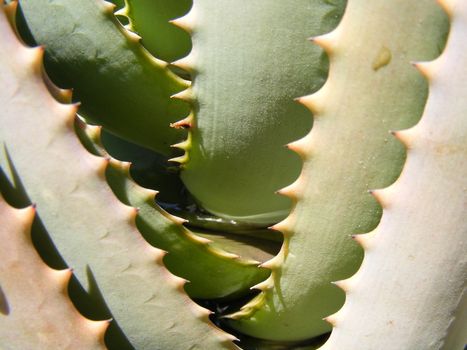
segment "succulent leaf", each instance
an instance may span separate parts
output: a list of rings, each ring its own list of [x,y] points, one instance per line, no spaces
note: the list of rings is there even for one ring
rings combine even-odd
[[[249,288],[258,283],[269,275],[269,271],[265,269],[258,269],[259,262],[228,252],[218,244],[212,244],[212,235],[208,238],[195,234],[183,225],[183,220],[166,212],[156,204],[154,199],[158,192],[141,187],[132,180],[130,173],[130,163],[122,162],[116,159],[112,159],[106,172],[107,181],[117,197],[124,204],[138,208],[136,223],[144,238],[152,245],[170,253],[164,257],[164,263],[172,273],[189,281],[185,288],[189,295],[194,298],[218,298],[244,294]],[[102,157],[111,157],[102,146],[100,136],[101,129],[86,125],[81,125],[79,131],[80,140],[86,145],[93,144],[89,148],[93,153]]]
[[[17,13],[18,0],[0,0],[0,233],[0,348],[11,349],[204,349],[284,350],[463,349],[467,341],[467,249],[466,245],[467,111],[467,4],[461,0],[341,0],[235,0],[20,0],[23,9]],[[450,22],[451,28],[448,44],[442,53]],[[310,35],[315,45],[304,42]]]
[[[70,270],[59,271],[49,268],[41,259],[34,248],[31,239],[31,227],[35,214],[35,208],[15,209],[9,206],[0,195],[0,238],[2,242],[0,246],[0,315],[0,335],[2,349],[8,350],[23,349],[105,349],[103,342],[104,334],[108,324],[106,321],[97,322],[89,320],[80,315],[69,299],[67,293],[67,285],[72,273]]]
[[[288,2],[269,0],[247,1],[196,0],[188,15],[173,22],[192,32],[193,49],[190,55],[175,63],[186,69],[193,71],[194,79],[193,89],[186,90],[178,98],[190,100],[194,99],[194,118],[185,123],[190,129],[190,139],[180,146],[187,154],[177,160],[182,163],[182,178],[188,189],[199,202],[203,208],[218,216],[243,222],[258,223],[264,226],[274,223],[286,216],[290,209],[290,200],[275,194],[277,190],[292,182],[299,175],[301,163],[299,158],[283,146],[304,135],[311,126],[311,119],[306,109],[293,101],[295,97],[315,91],[323,84],[327,73],[327,61],[321,49],[308,43],[306,37],[321,34],[333,29],[340,17],[345,1],[338,1],[334,4],[317,0],[303,0]]]
[[[457,309],[454,315],[454,320],[450,323],[447,336],[444,340],[444,343],[442,348],[443,350],[456,349],[462,349],[467,343],[467,291],[464,289],[463,297],[459,304],[458,303]]]
[[[113,5],[100,0],[65,1],[22,0],[20,4],[25,20],[24,24],[31,33],[36,43],[46,47],[46,67],[54,82],[64,87],[73,87],[76,100],[81,102],[80,113],[90,122],[102,125],[108,130],[136,143],[166,155],[172,154],[169,146],[183,138],[181,131],[174,130],[168,126],[188,113],[188,105],[181,101],[170,99],[171,95],[178,93],[187,87],[187,83],[170,72],[165,63],[154,58],[141,46],[139,37],[122,26],[113,14]]]
[[[365,250],[365,257],[359,272],[344,282],[347,298],[344,306],[334,317],[335,327],[330,339],[322,349],[326,350],[347,348],[370,349],[441,349],[449,327],[453,320],[467,280],[467,224],[466,217],[467,141],[466,104],[467,85],[467,3],[463,1],[451,1],[451,30],[447,46],[443,54],[433,62],[418,64],[429,81],[429,96],[422,119],[415,127],[395,133],[407,148],[407,160],[400,178],[390,187],[378,191],[378,197],[384,208],[380,224],[372,233],[357,237]],[[445,349],[461,349],[465,346],[466,332],[458,338],[460,345],[449,344]]]
[[[140,187],[129,179],[128,168],[120,162],[113,161],[107,171],[107,178],[117,197],[126,204],[139,208],[136,224],[147,241],[153,245],[170,253],[164,257],[164,262],[171,272],[190,281],[185,288],[192,297],[199,298],[217,298],[243,294],[252,286],[258,283],[269,275],[269,271],[265,269],[257,269],[258,261],[247,261],[238,256],[212,246],[211,241],[195,234],[183,226],[181,222],[157,206],[154,201],[154,192]]]
[[[302,173],[297,181],[279,192],[295,200],[296,204],[289,217],[273,227],[286,236],[281,254],[262,265],[273,270],[270,278],[258,287],[264,292],[231,317],[238,319],[231,325],[247,334],[262,338],[281,340],[299,340],[313,337],[330,330],[330,324],[321,319],[336,312],[344,302],[344,292],[332,283],[349,277],[359,268],[363,255],[362,249],[351,239],[351,235],[368,232],[377,226],[382,210],[368,191],[387,186],[397,179],[405,158],[405,147],[389,134],[389,130],[397,130],[413,126],[421,116],[426,96],[426,82],[411,65],[411,61],[435,58],[443,44],[448,25],[445,13],[431,0],[411,2],[403,0],[378,0],[372,1],[350,0],[341,23],[332,33],[313,39],[328,52],[331,61],[329,77],[322,89],[312,95],[300,99],[314,114],[313,130],[306,137],[290,145],[304,160]]]
[[[129,20],[129,24],[128,28],[137,33],[142,37],[142,43],[154,56],[167,62],[171,62],[181,58],[187,55],[191,48],[191,42],[190,35],[185,31],[180,28],[173,25],[168,21],[182,16],[187,13],[192,5],[192,0],[180,0],[176,1],[170,0],[127,0],[125,8],[118,12],[118,13],[126,16]]]
[[[188,349],[199,348],[206,349],[235,348],[230,341],[232,337],[215,329],[208,319],[209,312],[193,303],[183,292],[184,281],[170,274],[162,264],[163,252],[150,246],[141,236],[135,226],[136,209],[122,205],[114,196],[105,181],[105,172],[109,161],[91,155],[84,150],[75,135],[73,127],[77,106],[60,104],[51,96],[42,79],[42,48],[28,49],[18,42],[2,11],[0,15],[1,50],[9,55],[0,55],[0,79],[6,88],[0,90],[1,119],[0,140],[8,156],[1,152],[0,165],[5,174],[10,173],[10,166],[14,166],[24,185],[30,200],[37,204],[38,212],[54,243],[83,286],[87,288],[87,271],[92,274],[115,320],[125,332],[133,345],[139,349]],[[176,319],[172,310],[178,310]]]

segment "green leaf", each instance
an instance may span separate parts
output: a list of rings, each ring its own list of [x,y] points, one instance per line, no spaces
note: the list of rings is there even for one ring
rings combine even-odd
[[[183,281],[170,274],[162,264],[163,252],[150,246],[141,236],[135,226],[136,209],[122,205],[107,186],[104,175],[109,161],[91,155],[83,149],[73,130],[76,106],[59,104],[50,94],[42,80],[42,50],[27,48],[21,45],[11,30],[4,14],[0,12],[1,51],[9,53],[0,56],[0,80],[5,88],[0,90],[0,104],[2,108],[0,115],[0,141],[8,155],[0,154],[0,166],[3,173],[8,174],[15,169],[24,185],[29,199],[37,205],[39,216],[64,260],[71,267],[84,288],[88,288],[88,273],[92,274],[114,318],[136,349],[186,349],[196,347],[204,349],[233,349],[232,337],[213,328],[208,318],[209,312],[193,303],[183,291]]]
[[[27,27],[38,44],[46,46],[46,67],[54,82],[63,87],[73,87],[75,100],[82,102],[80,112],[89,122],[102,125],[108,130],[136,143],[166,155],[171,155],[170,145],[183,138],[183,133],[168,126],[188,113],[188,105],[180,101],[170,99],[170,96],[186,88],[187,84],[168,70],[165,63],[154,58],[139,44],[139,38],[125,29],[112,14],[113,6],[100,0],[90,0],[74,1],[59,0],[51,2],[46,0],[23,0],[21,6]]]
[[[129,28],[139,34],[142,38],[143,45],[156,57],[168,62],[172,62],[185,56],[190,52],[191,46],[190,34],[168,22],[187,13],[192,5],[192,0],[127,0],[126,7],[117,13],[124,15],[129,18]]]
[[[40,258],[32,243],[31,236],[31,228],[35,213],[35,208],[15,209],[9,206],[0,195],[0,237],[3,243],[0,247],[1,258],[0,263],[0,336],[2,340],[2,346],[6,349],[105,349],[103,342],[104,334],[108,325],[107,321],[99,322],[89,320],[80,315],[73,305],[66,292],[69,280],[72,274],[70,270],[59,271],[49,268]]]
[[[245,259],[239,256],[213,246],[210,241],[195,234],[181,224],[180,219],[174,217],[161,209],[154,201],[155,192],[142,188],[130,180],[128,172],[128,165],[117,161],[112,161],[111,166],[107,168],[107,178],[110,185],[119,199],[124,203],[139,208],[136,224],[143,235],[150,244],[168,252],[164,259],[164,263],[171,272],[190,281],[185,287],[190,296],[197,298],[213,298],[230,297],[244,294],[254,285],[258,283],[268,276],[270,271],[258,268],[259,262]]]
[[[107,180],[111,188],[122,203],[138,208],[136,223],[140,231],[148,242],[154,246],[169,252],[163,261],[171,272],[189,281],[185,288],[191,297],[203,299],[210,298],[233,297],[247,293],[252,286],[258,283],[269,275],[269,270],[257,268],[260,262],[249,256],[265,256],[259,248],[250,247],[250,254],[243,254],[237,247],[232,239],[226,239],[227,246],[235,248],[226,251],[221,244],[214,244],[215,235],[206,236],[196,234],[183,225],[183,220],[166,212],[156,204],[155,198],[159,193],[142,187],[133,181],[129,170],[134,168],[134,164],[123,162],[113,158],[106,172]],[[142,154],[140,147],[132,146],[121,140],[108,134],[101,134],[101,129],[84,124],[79,121],[77,130],[80,140],[93,154],[108,158],[115,156],[126,161],[136,159],[140,165],[147,159],[138,159],[138,155]],[[170,190],[172,185],[157,181],[153,184],[163,190]],[[105,146],[111,146],[111,155],[103,146],[101,141],[106,141]]]
[[[290,145],[305,161],[300,179],[280,192],[294,200],[296,205],[288,218],[273,227],[282,232],[286,238],[280,255],[263,265],[273,270],[271,277],[260,286],[263,292],[233,317],[239,319],[231,324],[239,330],[255,337],[280,340],[297,340],[306,339],[329,331],[331,327],[323,318],[336,312],[344,302],[344,292],[330,282],[346,279],[356,272],[363,258],[363,250],[351,239],[351,235],[363,233],[373,230],[380,220],[381,207],[367,191],[387,186],[397,179],[404,163],[406,151],[402,144],[390,135],[390,130],[397,130],[413,126],[421,116],[427,93],[427,84],[410,63],[414,60],[432,59],[438,55],[448,29],[448,21],[442,10],[431,0],[412,2],[401,0],[350,0],[341,23],[333,32],[315,39],[329,54],[331,63],[329,77],[323,88],[315,94],[300,100],[314,112],[313,130],[304,138]]]
[[[466,311],[464,303],[459,305],[467,278],[466,210],[467,194],[465,188],[467,176],[467,124],[466,120],[467,102],[465,98],[467,93],[467,4],[464,0],[444,2],[451,17],[451,30],[446,48],[443,54],[433,62],[417,64],[429,83],[429,94],[424,113],[419,123],[410,129],[396,132],[396,136],[407,148],[407,160],[400,178],[392,185],[376,192],[376,197],[383,207],[383,215],[379,226],[369,234],[356,237],[365,250],[365,258],[358,273],[342,283],[347,295],[345,306],[333,317],[335,325],[331,338],[322,349],[457,349],[464,348],[467,335],[466,331],[457,334],[457,346],[455,331],[445,341],[457,312],[459,316]]]
[[[300,172],[301,163],[299,157],[286,149],[284,145],[302,136],[311,128],[312,120],[308,111],[302,106],[293,101],[294,98],[317,90],[324,82],[327,72],[327,61],[321,49],[309,43],[306,39],[311,35],[321,34],[330,30],[337,24],[343,9],[344,1],[338,1],[338,5],[331,5],[319,0],[279,1],[235,1],[201,0],[196,2],[187,16],[174,22],[192,31],[193,50],[190,55],[175,64],[194,71],[194,89],[186,91],[188,99],[193,98],[195,111],[188,141],[180,146],[187,151],[186,156],[179,159],[182,163],[182,178],[187,187],[203,208],[216,215],[242,222],[261,224],[263,227],[281,220],[290,212],[291,204],[289,199],[276,195],[274,192],[295,180]]]

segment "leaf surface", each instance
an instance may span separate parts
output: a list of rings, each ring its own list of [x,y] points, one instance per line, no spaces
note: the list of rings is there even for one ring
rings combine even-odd
[[[377,198],[384,208],[382,219],[378,227],[368,235],[356,236],[365,250],[365,258],[357,274],[341,283],[347,294],[345,306],[333,317],[335,326],[330,339],[322,349],[326,350],[347,348],[370,349],[441,349],[449,327],[453,320],[467,280],[467,223],[466,219],[467,205],[467,104],[465,98],[467,91],[467,4],[463,1],[446,1],[445,5],[451,17],[451,30],[446,48],[442,55],[434,61],[417,65],[429,81],[429,97],[423,116],[417,125],[407,130],[399,131],[395,135],[407,146],[407,160],[400,178],[391,186],[375,193]],[[467,334],[458,333],[457,347],[450,343],[445,349],[463,349]],[[465,303],[459,305],[465,314]]]
[[[90,122],[102,125],[110,131],[136,143],[166,155],[172,154],[169,146],[183,138],[183,133],[168,126],[187,114],[189,109],[185,102],[170,99],[170,96],[185,89],[187,84],[168,70],[165,63],[154,58],[141,46],[138,36],[126,30],[113,15],[113,6],[101,0],[91,0],[73,1],[60,0],[51,2],[46,0],[23,0],[20,5],[28,28],[37,44],[44,45],[46,50],[46,67],[54,82],[64,87],[73,88],[75,99],[81,103],[80,112]]]
[[[169,253],[164,259],[165,264],[171,272],[189,281],[185,288],[191,297],[204,299],[213,298],[230,297],[247,293],[250,287],[258,283],[269,275],[269,270],[258,268],[259,262],[245,256],[241,251],[229,252],[213,242],[212,237],[206,238],[194,233],[183,225],[183,220],[164,211],[154,200],[160,193],[142,187],[133,181],[130,174],[130,163],[123,162],[113,158],[105,174],[111,188],[122,203],[138,208],[136,223],[141,233],[150,244]],[[103,145],[101,129],[80,122],[78,132],[80,139],[92,153],[103,157],[112,158]],[[113,149],[119,141],[111,138]],[[119,151],[119,156],[129,155],[123,151]],[[256,252],[254,248],[250,248],[252,255]],[[167,190],[163,183],[160,190]]]
[[[142,38],[142,43],[154,56],[170,63],[187,55],[191,48],[191,42],[190,35],[186,32],[170,23],[168,21],[182,16],[187,13],[192,5],[192,0],[127,0],[125,8],[118,13],[128,17],[130,22],[128,27],[139,34]]]
[[[356,272],[363,258],[363,250],[351,239],[351,235],[372,231],[380,219],[381,207],[367,191],[387,186],[398,178],[405,159],[405,147],[388,132],[413,126],[421,116],[427,93],[426,83],[410,63],[414,60],[431,59],[439,55],[439,48],[443,46],[448,23],[445,13],[431,0],[411,2],[403,0],[378,0],[372,1],[350,0],[341,23],[332,33],[314,39],[317,43],[326,49],[331,61],[329,77],[321,91],[299,100],[311,109],[314,115],[314,125],[309,135],[288,146],[301,155],[304,163],[300,179],[280,192],[296,201],[296,205],[287,219],[273,227],[284,234],[285,240],[280,255],[262,265],[273,270],[271,277],[258,287],[264,291],[234,316],[233,326],[246,333],[257,337],[281,340],[302,340],[327,332],[332,328],[323,318],[336,312],[344,302],[344,292],[330,282],[346,279]]]
[[[213,327],[208,318],[209,312],[193,303],[183,291],[184,281],[170,274],[162,264],[163,252],[150,246],[141,236],[134,225],[137,209],[122,205],[115,197],[105,181],[105,172],[109,161],[91,155],[82,147],[74,132],[76,106],[59,104],[49,93],[42,79],[42,48],[26,48],[17,41],[2,11],[0,17],[1,49],[9,55],[0,55],[0,80],[5,88],[0,90],[1,120],[0,141],[4,148],[0,157],[0,165],[3,173],[9,174],[15,171],[19,176],[30,200],[37,204],[38,214],[63,258],[74,271],[83,288],[88,288],[88,278],[93,278],[114,318],[134,347],[141,349],[230,349],[235,347],[230,341],[232,337]]]
[[[182,178],[187,187],[204,209],[218,216],[238,221],[266,226],[283,219],[290,211],[291,203],[289,199],[276,195],[275,191],[294,181],[299,174],[301,165],[300,158],[285,148],[285,144],[303,136],[310,129],[312,121],[307,110],[292,100],[296,97],[316,91],[324,82],[327,72],[327,61],[321,49],[308,43],[307,38],[311,35],[322,34],[334,28],[340,18],[345,1],[341,0],[333,3],[316,0],[299,0],[291,2],[271,0],[249,1],[196,0],[188,15],[174,22],[192,32],[193,49],[190,55],[174,64],[193,71],[194,83],[192,90],[186,90],[184,98],[195,100],[189,140],[179,146],[186,151],[186,155],[178,159],[182,164]]]
[[[79,314],[69,299],[67,293],[67,287],[71,274],[70,270],[59,271],[51,269],[41,260],[34,247],[31,240],[31,225],[36,212],[33,206],[25,209],[15,209],[11,207],[0,197],[0,238],[2,242],[0,249],[0,333],[2,349],[8,350],[21,349],[106,349],[103,343],[104,333],[107,327],[107,322],[90,321]]]

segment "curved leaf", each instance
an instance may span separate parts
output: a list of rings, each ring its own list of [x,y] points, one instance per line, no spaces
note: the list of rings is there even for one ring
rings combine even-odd
[[[122,203],[138,208],[136,223],[140,231],[148,242],[154,246],[168,252],[164,259],[164,263],[172,273],[191,282],[184,287],[191,297],[199,299],[229,297],[244,294],[254,285],[258,283],[269,275],[269,270],[258,268],[259,262],[252,259],[245,258],[241,252],[229,252],[213,242],[211,237],[207,238],[194,233],[189,229],[183,226],[183,220],[166,212],[156,204],[154,198],[158,193],[140,186],[131,180],[130,169],[130,163],[122,162],[113,158],[106,172],[107,180],[111,188]],[[110,158],[111,156],[101,144],[101,129],[79,123],[78,136],[91,152],[102,157]],[[125,145],[114,138],[112,147]],[[127,154],[123,151],[118,152],[120,156],[130,155],[127,148]],[[130,147],[130,152],[138,149]],[[161,189],[168,189],[162,184]],[[131,154],[132,159],[137,155]]]
[[[296,205],[288,218],[273,227],[282,232],[286,238],[280,255],[263,265],[273,270],[271,277],[259,286],[264,292],[234,316],[240,320],[231,323],[235,328],[257,337],[281,340],[297,340],[306,339],[330,331],[330,324],[321,319],[337,311],[344,302],[344,292],[330,282],[346,279],[356,272],[363,258],[363,251],[350,237],[354,234],[364,233],[374,229],[380,220],[381,208],[367,191],[387,186],[397,179],[405,159],[405,147],[389,134],[389,130],[396,130],[413,126],[421,116],[427,93],[426,82],[410,64],[411,60],[430,59],[436,56],[443,45],[448,26],[445,14],[432,0],[410,2],[403,0],[350,0],[341,23],[332,33],[315,39],[329,53],[331,63],[329,77],[322,89],[315,94],[301,99],[313,112],[315,120],[311,134],[288,146],[301,155],[304,161],[300,179],[280,192],[294,200]]]
[[[174,22],[192,32],[193,49],[190,55],[175,64],[194,72],[193,90],[186,90],[180,98],[195,99],[193,120],[181,125],[192,124],[189,139],[178,146],[186,151],[186,155],[178,159],[182,164],[182,178],[188,189],[199,202],[203,208],[216,215],[242,222],[257,223],[266,226],[284,218],[290,212],[291,204],[289,199],[276,195],[275,191],[294,181],[299,174],[301,165],[300,158],[285,148],[285,144],[302,136],[309,130],[312,121],[307,110],[292,100],[296,97],[315,91],[324,83],[327,72],[327,61],[321,49],[308,43],[306,37],[327,32],[337,24],[345,2],[340,0],[333,4],[319,0],[278,1],[274,0],[241,1],[196,0],[189,14]]]
[[[0,335],[3,349],[105,349],[103,342],[104,334],[108,324],[106,321],[98,322],[88,320],[79,314],[69,299],[67,293],[67,285],[72,274],[70,270],[60,271],[54,270],[45,265],[37,253],[31,241],[31,227],[35,213],[35,208],[17,209],[8,206],[0,196],[0,238],[3,242],[0,246]]]
[[[0,80],[5,88],[0,91],[1,120],[0,141],[10,156],[0,155],[0,165],[4,173],[8,173],[12,162],[24,185],[30,200],[37,204],[38,212],[54,243],[85,289],[88,285],[87,271],[91,272],[114,318],[134,346],[139,349],[192,349],[196,347],[204,349],[234,348],[230,336],[215,329],[208,319],[209,312],[193,303],[183,291],[183,281],[170,274],[162,264],[163,252],[147,244],[136,229],[135,224],[136,209],[122,205],[114,196],[105,181],[106,160],[91,155],[83,149],[75,135],[73,128],[76,106],[59,104],[49,93],[42,79],[42,49],[25,48],[17,41],[2,12],[0,18],[1,47],[8,55],[0,55]]]
[[[166,64],[153,58],[139,43],[139,37],[123,28],[113,14],[113,6],[100,0],[65,1],[61,0],[51,2],[46,0],[21,0],[21,8],[25,18],[27,27],[38,44],[46,46],[46,67],[54,82],[64,87],[73,87],[76,100],[81,102],[80,113],[90,122],[102,125],[110,131],[139,144],[166,155],[171,155],[170,145],[183,138],[183,133],[168,126],[188,113],[188,105],[181,101],[170,99],[170,96],[186,88],[187,84],[168,70]]]
[[[376,197],[384,209],[380,224],[372,233],[356,237],[365,250],[365,257],[359,272],[341,284],[347,294],[345,306],[333,317],[335,328],[330,339],[322,349],[422,349],[433,350],[442,348],[448,329],[454,318],[457,307],[465,309],[465,304],[458,305],[464,291],[467,278],[467,229],[466,212],[467,194],[465,190],[467,175],[467,103],[465,99],[467,89],[467,2],[460,0],[445,2],[452,19],[451,31],[446,49],[440,57],[431,63],[417,64],[429,81],[429,97],[421,121],[415,126],[407,130],[397,132],[396,136],[407,148],[407,161],[400,177],[392,186],[376,192]],[[463,349],[465,341],[456,347],[452,344],[444,349]],[[458,340],[466,339],[465,331]]]
[[[187,55],[191,48],[191,42],[190,35],[186,32],[170,23],[168,21],[182,16],[187,13],[192,5],[192,0],[127,0],[126,7],[117,13],[129,18],[129,29],[138,33],[142,38],[142,43],[154,56],[170,63]]]

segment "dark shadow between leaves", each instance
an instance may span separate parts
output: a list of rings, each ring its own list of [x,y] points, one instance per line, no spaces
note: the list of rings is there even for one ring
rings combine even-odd
[[[212,311],[213,313],[210,317],[211,321],[218,327],[238,338],[239,341],[234,342],[244,350],[312,350],[317,349],[325,343],[331,334],[327,333],[317,337],[297,342],[288,342],[268,341],[248,336],[237,331],[229,326],[229,324],[223,316],[230,314],[236,311],[257,295],[260,291],[252,291],[252,293],[239,299],[232,303],[220,300],[195,300],[198,304]]]
[[[0,167],[0,191],[5,200],[12,206],[16,208],[24,208],[31,205],[32,202],[28,195],[5,144],[4,146],[4,153],[8,169],[4,169]],[[40,212],[41,208],[38,208],[38,215],[36,215],[32,226],[31,235],[32,241],[35,248],[44,262],[52,268],[59,270],[67,268],[65,261],[59,254],[46,229],[40,218]]]
[[[87,275],[89,284],[89,292],[86,292],[73,274],[68,287],[70,299],[81,314],[86,317],[93,320],[112,319],[111,314],[98,287],[97,283],[89,267],[87,267]],[[25,187],[16,168],[6,145],[3,145],[7,169],[0,167],[0,192],[9,205],[18,208],[24,208],[32,204]],[[43,261],[49,266],[54,269],[61,270],[69,268],[55,246],[40,217],[41,208],[39,207],[32,226],[31,234],[33,245]],[[105,341],[109,350],[134,350],[133,347],[126,338],[116,322],[112,321],[105,335]],[[8,315],[10,311],[7,299],[0,286],[0,314]]]
[[[10,312],[10,309],[7,298],[0,285],[0,313],[4,315],[8,316]]]
[[[69,294],[76,308],[87,318],[95,320],[112,319],[111,313],[98,286],[98,284],[92,272],[91,268],[87,265],[86,271],[88,282],[89,290],[87,291],[83,288],[74,275],[69,285]],[[134,347],[132,346],[115,320],[112,320],[105,335],[105,341],[106,345],[109,350],[134,350]]]

